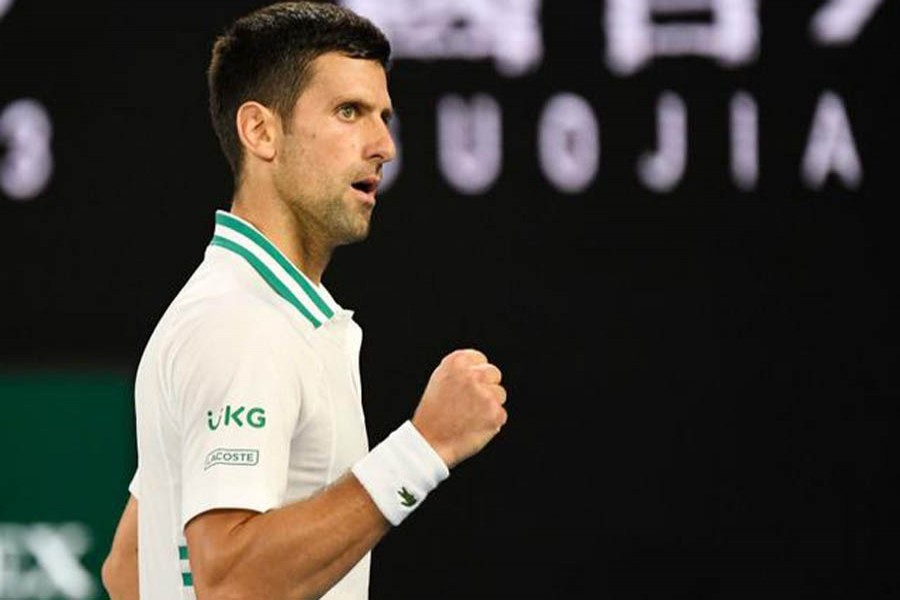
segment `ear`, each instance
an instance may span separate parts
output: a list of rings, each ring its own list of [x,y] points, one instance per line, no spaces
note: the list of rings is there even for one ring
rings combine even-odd
[[[280,121],[275,113],[260,103],[253,101],[247,101],[239,107],[236,117],[236,128],[241,142],[247,152],[265,161],[270,161],[276,156],[276,139],[280,131]]]

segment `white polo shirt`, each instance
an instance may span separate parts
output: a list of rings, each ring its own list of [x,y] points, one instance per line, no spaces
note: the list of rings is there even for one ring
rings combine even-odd
[[[359,358],[362,334],[350,311],[341,309],[323,286],[315,286],[252,225],[224,211],[216,212],[214,236],[202,262],[163,315],[146,346],[137,371],[135,387],[138,469],[129,490],[139,499],[139,566],[141,600],[195,599],[183,527],[193,517],[212,508],[238,508],[263,512],[306,497],[338,478],[369,451],[361,397]],[[368,597],[370,557],[368,553],[324,598],[362,600]]]

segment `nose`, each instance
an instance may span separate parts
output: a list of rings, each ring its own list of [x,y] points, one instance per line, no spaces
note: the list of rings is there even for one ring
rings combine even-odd
[[[378,119],[373,132],[373,137],[369,145],[368,158],[377,160],[381,163],[389,162],[394,159],[397,153],[391,130],[389,124],[382,120]]]

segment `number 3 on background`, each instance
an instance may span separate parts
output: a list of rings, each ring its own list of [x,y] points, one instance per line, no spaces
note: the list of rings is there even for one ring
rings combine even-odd
[[[11,199],[21,201],[31,200],[42,192],[49,182],[53,169],[53,159],[50,144],[52,133],[52,125],[49,115],[42,104],[33,99],[21,99],[11,103],[0,111],[0,149],[5,149],[5,152],[0,151],[0,192]]]

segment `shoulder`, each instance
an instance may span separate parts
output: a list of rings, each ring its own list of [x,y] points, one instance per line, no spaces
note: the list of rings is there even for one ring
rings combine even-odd
[[[206,299],[179,322],[157,353],[162,380],[175,398],[225,397],[228,391],[241,390],[273,398],[296,398],[307,381],[318,379],[320,371],[318,358],[308,342],[281,312],[252,294],[233,292]]]
[[[265,299],[248,292],[236,290],[205,299],[181,318],[172,340],[182,353],[188,352],[198,357],[215,360],[226,361],[249,357],[270,358],[283,355],[286,349],[295,354],[311,350],[308,340],[284,312]]]
[[[274,336],[279,339],[294,337],[300,332],[291,322],[279,298],[240,257],[216,247],[209,247],[203,261],[172,303],[163,318],[169,330],[176,330],[190,337],[203,334],[217,338],[233,337],[250,340],[262,337]]]
[[[286,348],[294,353],[312,351],[307,334],[300,323],[293,319],[281,304],[281,299],[239,261],[211,247],[205,259],[169,307],[158,325],[158,350],[166,357],[167,361],[199,361],[231,362],[250,355],[263,356],[281,355]]]

